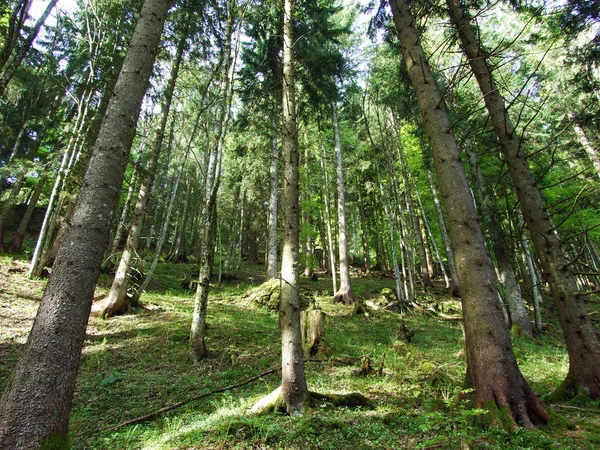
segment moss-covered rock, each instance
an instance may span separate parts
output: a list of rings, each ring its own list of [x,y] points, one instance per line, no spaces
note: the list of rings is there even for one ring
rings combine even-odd
[[[278,279],[271,279],[256,287],[246,292],[243,298],[249,302],[250,302],[273,311],[277,311],[279,308],[281,289],[281,281]],[[305,295],[301,294],[300,297],[300,309],[302,310],[306,309],[310,305],[311,299]]]

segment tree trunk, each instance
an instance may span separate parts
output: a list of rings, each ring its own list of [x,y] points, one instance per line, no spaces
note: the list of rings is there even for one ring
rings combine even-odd
[[[418,189],[415,189],[415,192],[417,199],[422,215],[422,219],[428,236],[433,246],[441,271],[446,283],[446,288],[449,288],[451,286],[451,282],[446,270],[445,265],[442,259],[436,242],[431,229],[430,223],[425,213],[425,211]]]
[[[346,216],[345,195],[341,146],[338,127],[337,106],[335,102],[333,104],[333,125],[335,146],[337,177],[338,209],[338,223],[340,274],[340,285],[339,289],[334,296],[334,302],[343,302],[349,306],[355,301],[351,286],[348,259],[348,246],[346,228]]]
[[[390,113],[393,128],[397,139],[396,148],[400,165],[405,192],[407,206],[407,210],[415,239],[419,260],[420,274],[424,289],[433,286],[427,265],[427,259],[423,240],[412,196],[412,189],[408,177],[408,173],[403,151],[400,141],[399,131],[396,127],[394,116]]]
[[[507,251],[507,237],[500,225],[496,210],[488,193],[478,160],[470,142],[466,142],[464,148],[468,157],[474,183],[476,189],[479,193],[479,198],[483,216],[487,218],[489,236],[496,259],[500,281],[504,288],[504,297],[508,305],[512,329],[518,334],[521,333],[530,338],[534,337],[532,327],[522,299],[521,292]]]
[[[363,259],[365,267],[365,274],[368,275],[371,273],[371,267],[370,252],[368,240],[368,235],[367,231],[365,214],[364,207],[364,203],[361,186],[362,188],[362,185],[360,176],[357,172],[357,186],[358,196],[359,218],[361,229],[361,240],[363,252]]]
[[[563,396],[573,396],[579,393],[594,398],[600,397],[600,338],[582,297],[578,296],[575,276],[562,249],[562,244],[552,220],[548,209],[527,162],[521,140],[515,129],[487,62],[487,55],[481,47],[475,33],[458,0],[447,0],[451,19],[458,29],[461,43],[484,97],[485,104],[505,158],[535,249],[556,304],[569,356],[569,370],[566,382],[561,389]]]
[[[101,316],[105,318],[126,312],[132,305],[127,295],[127,291],[133,259],[137,251],[150,195],[153,185],[171,106],[172,100],[188,35],[184,33],[180,39],[175,58],[172,67],[168,83],[165,89],[160,122],[159,127],[156,132],[152,147],[147,157],[147,164],[144,178],[140,187],[131,224],[129,230],[126,244],[110,290],[106,298],[99,307]]]
[[[32,196],[28,202],[26,210],[12,239],[8,247],[12,252],[20,252],[22,248],[24,238],[32,216],[46,181],[47,181],[47,176],[45,173],[38,181],[38,182]]]
[[[588,157],[592,163],[597,174],[600,176],[600,158],[597,152],[592,145],[589,140],[585,132],[579,123],[575,121],[573,124],[576,136],[577,136]],[[570,113],[569,116],[571,120],[575,120],[575,117],[573,113]]]
[[[446,256],[448,261],[448,267],[451,281],[450,290],[451,294],[456,297],[460,297],[460,291],[457,273],[456,272],[456,266],[452,249],[446,226],[446,222],[442,210],[436,186],[431,169],[427,163],[426,163],[429,182],[433,198],[439,225],[440,231],[446,252]],[[424,160],[428,161],[429,157]]]
[[[31,0],[18,0],[8,20],[8,25],[6,34],[3,36],[3,44],[0,50],[0,71],[3,70],[18,42],[21,32],[23,26],[28,17],[28,15],[32,2]]]
[[[426,132],[430,140],[435,167],[444,199],[461,288],[467,359],[467,384],[474,388],[474,404],[478,407],[487,407],[491,404],[508,411],[515,422],[529,428],[548,422],[548,415],[519,370],[499,302],[494,275],[486,247],[457,142],[453,133],[447,110],[425,57],[407,0],[390,0],[395,24],[407,69],[417,98]]]
[[[133,171],[130,180],[127,194],[115,233],[104,264],[105,267],[113,267],[113,259],[121,242],[127,221],[130,207],[137,181],[138,169],[137,164],[134,164]]]
[[[229,123],[233,93],[233,78],[235,71],[235,64],[237,57],[237,46],[235,55],[232,56],[232,44],[234,24],[234,0],[227,0],[227,6],[226,41],[223,50],[223,67],[220,80],[223,87],[217,113],[216,128],[210,141],[214,143],[214,149],[211,153],[205,170],[206,175],[204,187],[204,202],[201,215],[202,227],[202,236],[200,246],[199,274],[190,334],[191,359],[195,363],[207,356],[208,352],[205,341],[207,307],[210,288],[210,278],[214,263],[215,238],[217,223],[217,195],[220,183],[222,155]],[[241,25],[238,29],[237,43],[239,42]]]
[[[21,171],[12,187],[9,197],[5,202],[1,209],[0,216],[0,252],[4,252],[4,234],[6,223],[17,201],[17,199],[26,180],[27,171]]]
[[[4,95],[6,88],[32,46],[42,26],[54,8],[58,1],[59,0],[50,0],[50,1],[45,10],[31,30],[29,35],[21,45],[16,45],[16,51],[11,59],[6,63],[4,72],[0,78],[0,97]]]
[[[387,200],[388,196],[386,196],[380,176],[379,169],[377,174],[379,187],[381,194],[381,199],[383,203],[386,221],[390,239],[390,243],[392,251],[392,259],[396,285],[396,293],[399,303],[399,310],[404,312],[407,308],[407,298],[403,286],[405,283],[404,279],[401,274],[398,259],[396,247],[396,238],[394,228],[394,224],[389,205],[388,205]]]
[[[277,231],[278,199],[278,171],[279,147],[277,133],[274,131],[271,150],[270,175],[270,195],[269,204],[268,227],[268,239],[267,262],[267,280],[278,277],[277,253]]]
[[[332,277],[333,290],[334,296],[337,291],[337,286],[336,263],[334,247],[332,227],[331,225],[332,219],[331,220],[330,200],[329,185],[327,173],[325,169],[325,165],[322,139],[319,132],[319,150],[320,164],[323,181],[323,192],[325,207],[325,217],[327,232],[330,269]]]
[[[106,116],[103,122],[73,217],[71,230],[60,252],[45,291],[25,349],[10,378],[0,401],[0,448],[38,449],[43,448],[66,448],[68,444],[68,425],[76,377],[94,290],[103,256],[108,244],[108,235],[117,202],[143,96],[147,87],[167,12],[169,2],[162,0],[146,0],[137,25]]]
[[[283,245],[281,275],[281,296],[279,312],[279,320],[282,342],[282,393],[287,413],[292,416],[300,416],[304,414],[304,403],[307,396],[307,387],[303,364],[302,334],[300,325],[299,282],[299,174],[298,134],[296,120],[294,89],[294,71],[293,0],[284,0],[283,78],[283,138],[282,142],[283,152]]]

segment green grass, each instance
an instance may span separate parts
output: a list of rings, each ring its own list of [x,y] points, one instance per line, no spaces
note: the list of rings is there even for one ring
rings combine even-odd
[[[194,366],[188,358],[188,336],[193,306],[193,295],[179,288],[183,273],[194,271],[191,265],[160,265],[155,280],[142,300],[145,308],[110,320],[91,319],[79,373],[71,422],[71,438],[74,449],[252,449],[256,448],[283,449],[393,449],[397,448],[550,449],[598,448],[600,444],[599,409],[595,406],[580,408],[560,404],[550,408],[556,413],[550,425],[541,429],[509,431],[477,425],[481,411],[468,409],[457,400],[465,373],[465,359],[460,324],[418,313],[405,316],[406,327],[417,331],[409,344],[403,341],[398,314],[380,310],[371,312],[368,318],[348,315],[350,308],[329,303],[330,279],[302,280],[302,289],[315,293],[317,301],[327,313],[326,340],[331,349],[321,362],[307,362],[305,366],[310,390],[334,393],[360,392],[376,402],[376,409],[331,409],[325,405],[314,407],[300,420],[284,416],[248,417],[245,412],[254,402],[280,385],[275,373],[240,388],[193,402],[150,421],[108,432],[109,427],[197,395],[241,382],[280,363],[280,345],[276,314],[247,303],[242,294],[262,281],[262,266],[243,267],[236,280],[212,286],[209,304],[207,343],[211,357]],[[551,330],[534,341],[518,338],[514,339],[515,352],[523,373],[541,398],[547,397],[566,376],[567,358],[558,327],[550,315]],[[18,284],[16,296],[0,295],[0,306],[19,311],[23,320],[13,323],[1,335],[0,389],[4,385],[22,347],[37,302],[19,295],[22,290],[40,297],[40,284],[30,284],[22,274],[15,274]],[[364,300],[375,297],[385,287],[394,287],[392,278],[354,278],[354,292]],[[360,357],[369,356],[376,370],[385,356],[383,374],[360,376]],[[239,364],[231,368],[229,350],[231,343],[237,348]],[[429,301],[453,301],[437,291],[428,296]],[[107,290],[111,278],[102,277],[98,290]],[[2,271],[16,262],[1,258]]]

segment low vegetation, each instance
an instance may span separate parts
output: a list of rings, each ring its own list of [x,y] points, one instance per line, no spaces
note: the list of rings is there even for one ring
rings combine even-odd
[[[470,409],[461,398],[465,364],[463,335],[459,321],[454,320],[460,305],[438,288],[417,297],[420,308],[402,316],[381,306],[382,290],[393,287],[394,279],[383,277],[354,277],[354,294],[367,305],[368,315],[352,315],[352,307],[331,303],[330,279],[302,280],[302,291],[326,312],[325,352],[308,358],[305,366],[310,390],[326,394],[362,393],[376,407],[337,407],[325,399],[312,405],[304,418],[295,421],[284,415],[253,416],[248,413],[253,404],[279,386],[277,370],[239,387],[199,399],[135,425],[118,426],[124,422],[177,403],[241,383],[277,367],[280,362],[280,340],[277,313],[248,300],[244,294],[261,283],[264,266],[244,266],[225,282],[214,284],[210,295],[207,344],[212,356],[196,365],[190,363],[188,341],[194,295],[180,286],[185,273],[194,271],[193,265],[159,265],[156,280],[142,298],[143,307],[125,315],[106,320],[91,318],[80,368],[71,421],[71,441],[74,449],[275,449],[279,448],[316,449],[473,448],[591,449],[600,447],[600,404],[549,404],[553,413],[550,425],[537,430],[507,429],[491,424],[485,411]],[[26,339],[45,281],[26,279],[26,262],[1,256],[0,263],[0,390],[4,387]],[[546,400],[565,378],[568,360],[557,321],[549,315],[544,332],[533,341],[516,336],[513,342],[520,367],[539,397]],[[102,278],[96,296],[108,290],[111,280]]]

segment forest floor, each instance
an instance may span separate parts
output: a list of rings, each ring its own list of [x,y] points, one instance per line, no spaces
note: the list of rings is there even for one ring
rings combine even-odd
[[[213,284],[209,301],[207,345],[212,355],[195,366],[189,361],[188,338],[193,306],[193,294],[180,288],[184,274],[194,272],[192,264],[162,265],[142,301],[144,306],[132,313],[107,320],[90,318],[70,423],[73,449],[468,449],[586,449],[600,448],[600,405],[547,405],[553,413],[550,425],[536,430],[508,430],[484,425],[483,411],[471,410],[458,400],[465,371],[465,356],[460,323],[453,319],[461,305],[438,288],[419,296],[420,310],[404,315],[404,326],[415,335],[407,342],[399,313],[370,309],[368,316],[351,315],[351,307],[331,303],[331,279],[302,280],[302,288],[327,314],[325,338],[329,350],[305,363],[309,389],[325,393],[361,393],[375,402],[375,409],[332,408],[328,403],[313,407],[300,420],[281,415],[249,417],[248,407],[280,385],[276,372],[241,387],[200,399],[141,423],[109,430],[120,423],[202,394],[235,385],[278,366],[281,357],[277,314],[249,302],[242,295],[263,280],[263,266],[246,266],[232,273],[234,279]],[[4,387],[22,349],[46,281],[26,279],[27,262],[0,255],[0,391]],[[513,341],[520,367],[537,394],[544,400],[565,378],[568,360],[558,325],[547,299],[545,305],[547,330],[533,341],[517,337]],[[352,281],[355,295],[363,301],[377,299],[382,289],[395,286],[392,278],[356,277]],[[365,375],[359,372],[366,356],[372,361],[373,372]],[[110,278],[102,276],[96,295],[108,291]]]

